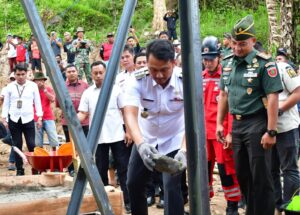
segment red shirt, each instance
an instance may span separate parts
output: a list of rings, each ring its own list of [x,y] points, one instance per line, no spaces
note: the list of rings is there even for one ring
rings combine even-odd
[[[39,89],[40,99],[41,97],[41,103],[42,107],[43,115],[42,119],[45,120],[55,120],[54,114],[52,109],[51,106],[51,102],[46,95],[44,91],[45,90]],[[54,94],[54,93],[51,87],[46,86],[45,88],[49,93]],[[34,109],[34,121],[37,121],[38,117],[36,115],[35,110],[35,106]]]
[[[81,80],[79,80],[74,84],[70,84],[68,80],[67,79],[66,84],[67,88],[73,104],[76,112],[78,113],[78,109],[80,102],[81,97],[83,93],[89,86],[87,83]],[[82,126],[88,126],[89,124],[89,117],[82,122],[81,123]],[[67,125],[66,119],[64,117],[62,113],[62,116],[61,121],[62,125]],[[58,108],[59,106],[59,104],[57,100],[56,99],[56,104]]]
[[[206,133],[206,138],[209,139],[216,139],[216,129],[217,113],[217,109],[220,90],[219,86],[222,69],[221,64],[220,66],[219,64],[218,69],[215,73],[211,75],[206,68],[202,73],[203,77],[203,83],[204,105],[205,119]],[[224,124],[223,122],[225,137],[229,129],[231,132],[232,117],[228,114],[230,118],[230,122],[228,124],[228,116],[225,117]]]
[[[111,55],[112,50],[113,48],[113,44],[108,43],[104,43],[106,44],[103,44],[103,50],[104,48],[103,53],[103,55],[104,59],[102,60],[107,61],[108,61]]]
[[[16,60],[18,62],[25,62],[26,60],[26,49],[24,45],[25,44],[18,44],[16,48],[17,55]]]

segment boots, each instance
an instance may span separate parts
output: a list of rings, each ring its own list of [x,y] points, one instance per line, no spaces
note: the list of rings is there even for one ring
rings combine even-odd
[[[238,212],[238,202],[231,201],[227,201],[226,215],[239,215]]]
[[[16,176],[20,176],[25,175],[23,167],[22,169],[17,169],[17,171]]]

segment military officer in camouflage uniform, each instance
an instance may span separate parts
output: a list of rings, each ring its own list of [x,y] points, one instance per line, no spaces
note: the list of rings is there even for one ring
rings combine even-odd
[[[224,58],[222,75],[220,85],[221,92],[220,93],[218,107],[217,128],[216,133],[219,140],[224,139],[224,134],[223,121],[228,111],[233,115],[232,140],[236,171],[241,190],[246,199],[247,207],[246,215],[273,215],[275,206],[274,193],[274,189],[272,184],[271,165],[271,148],[276,142],[276,131],[278,108],[278,93],[282,91],[282,87],[280,77],[277,70],[276,64],[266,55],[259,52],[253,48],[256,41],[255,34],[253,17],[249,15],[237,22],[234,26],[232,32],[232,44],[233,54]]]
[[[93,46],[89,40],[84,39],[84,30],[82,27],[78,27],[77,30],[76,34],[78,38],[74,40],[72,44],[72,48],[69,50],[73,53],[75,53],[75,65],[79,72],[79,79],[82,79],[84,74],[90,86],[92,83],[91,74],[89,60],[89,53],[93,50]]]

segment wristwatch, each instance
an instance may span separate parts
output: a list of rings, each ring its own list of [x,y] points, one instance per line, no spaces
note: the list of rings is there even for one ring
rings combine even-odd
[[[268,135],[271,137],[275,137],[277,134],[277,130],[267,130]]]
[[[278,109],[278,116],[282,116],[284,112],[282,109]]]

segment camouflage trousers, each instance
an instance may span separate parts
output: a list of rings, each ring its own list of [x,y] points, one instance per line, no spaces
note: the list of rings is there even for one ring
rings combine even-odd
[[[85,77],[89,85],[92,85],[93,84],[91,76],[90,65],[89,63],[76,63],[75,61],[75,65],[79,73],[79,79],[82,80],[84,75],[85,75]]]

